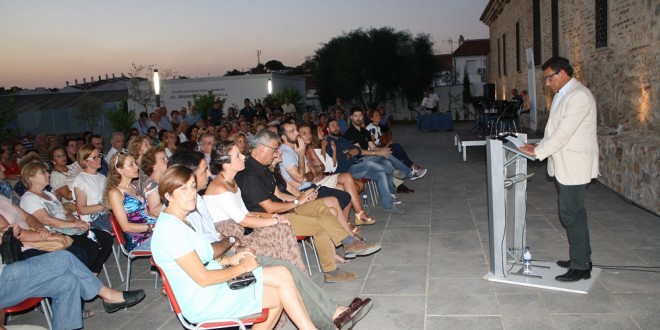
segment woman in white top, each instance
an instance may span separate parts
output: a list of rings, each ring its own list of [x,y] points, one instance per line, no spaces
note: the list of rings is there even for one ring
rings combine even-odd
[[[95,229],[90,230],[87,222],[77,219],[70,213],[65,212],[63,204],[51,193],[43,189],[49,184],[49,174],[44,164],[35,162],[25,165],[21,172],[21,180],[29,190],[22,196],[20,207],[27,212],[33,215],[43,225],[53,230],[69,236],[73,239],[73,245],[84,249],[87,255],[86,260],[82,260],[93,273],[99,273],[102,269],[103,265],[112,251],[113,237],[103,230]]]
[[[85,145],[79,149],[77,156],[77,161],[81,166],[83,170],[74,178],[73,185],[74,195],[76,203],[77,211],[83,221],[90,223],[91,227],[103,230],[108,232],[112,232],[112,228],[109,220],[110,216],[102,204],[103,196],[103,187],[105,186],[106,178],[103,174],[97,173],[101,166],[102,157],[99,151],[92,145]]]
[[[244,245],[252,247],[256,250],[256,254],[263,255],[291,262],[305,273],[307,272],[294,234],[286,217],[276,214],[248,212],[241,196],[241,192],[234,179],[236,174],[245,168],[245,157],[236,145],[230,142],[219,142],[214,147],[211,154],[211,172],[216,175],[209,185],[203,199],[209,210],[217,231],[226,237],[233,236],[239,238]]]
[[[49,157],[53,170],[51,173],[49,183],[55,195],[63,202],[69,202],[73,200],[73,193],[69,186],[72,184],[73,178],[69,176],[69,170],[66,165],[67,159],[64,148],[60,147],[52,147],[49,151]]]

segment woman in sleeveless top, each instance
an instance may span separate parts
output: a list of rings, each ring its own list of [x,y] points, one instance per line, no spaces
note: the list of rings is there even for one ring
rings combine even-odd
[[[286,217],[276,214],[248,212],[242,200],[240,189],[236,184],[234,178],[237,173],[245,168],[245,156],[240,152],[239,148],[230,142],[222,142],[215,145],[211,155],[211,170],[216,176],[209,185],[203,198],[213,219],[217,231],[226,237],[231,236],[238,237],[244,245],[254,248],[258,254],[267,256],[291,262],[306,274],[307,272],[301,257],[300,250],[292,230]]]
[[[138,177],[139,170],[134,157],[123,150],[113,156],[109,164],[109,170],[105,190],[105,194],[106,207],[112,211],[118,223],[124,232],[126,240],[126,248],[130,250],[136,249],[145,250],[150,250],[150,240],[156,219],[150,216],[147,211],[146,202],[140,190],[131,182]]]

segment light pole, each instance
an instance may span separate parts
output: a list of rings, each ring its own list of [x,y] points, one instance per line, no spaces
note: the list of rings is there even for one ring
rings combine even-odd
[[[160,106],[160,81],[159,76],[158,69],[154,69],[153,74],[153,86],[156,98],[156,107],[159,108]]]
[[[268,95],[271,95],[272,93],[272,81],[269,77],[267,84],[267,87]]]

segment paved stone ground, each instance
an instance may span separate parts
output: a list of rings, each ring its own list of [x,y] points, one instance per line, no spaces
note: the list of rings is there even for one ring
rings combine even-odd
[[[418,133],[413,125],[395,127],[395,139],[404,145],[413,159],[429,169],[426,178],[405,184],[417,192],[399,195],[406,215],[387,215],[377,207],[368,211],[379,222],[364,229],[367,240],[382,242],[383,248],[378,254],[353,260],[341,267],[359,274],[359,280],[343,284],[323,284],[321,275],[316,270],[312,278],[342,303],[349,303],[355,295],[374,299],[373,309],[356,329],[656,329],[660,328],[660,279],[659,268],[636,271],[605,268],[588,295],[575,294],[489,282],[483,279],[488,269],[488,223],[485,148],[473,147],[469,149],[468,162],[464,164],[453,146],[453,132]],[[594,265],[660,267],[660,218],[624,201],[616,194],[598,184],[591,184],[587,190],[586,199],[589,216]],[[557,195],[553,182],[546,178],[545,163],[529,162],[529,172],[537,173],[528,184],[527,239],[535,259],[552,261],[565,258],[568,253],[567,238],[557,216]],[[181,329],[180,324],[169,308],[167,300],[156,290],[147,259],[134,262],[133,288],[144,288],[148,294],[145,301],[126,312],[105,314],[99,300],[86,304],[98,314],[84,322],[87,329]],[[41,313],[33,312],[15,318],[11,323],[45,324]],[[119,284],[117,269],[109,262],[109,270],[114,283]],[[456,129],[469,129],[472,124],[458,123]],[[290,323],[285,329],[295,329]]]

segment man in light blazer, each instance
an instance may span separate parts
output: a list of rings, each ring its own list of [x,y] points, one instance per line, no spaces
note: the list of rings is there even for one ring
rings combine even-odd
[[[573,69],[567,59],[554,56],[542,65],[546,85],[555,92],[544,137],[537,145],[527,144],[521,147],[521,151],[535,156],[540,160],[548,158],[547,168],[548,174],[556,178],[559,194],[559,211],[560,219],[567,231],[570,260],[557,261],[558,266],[569,269],[567,273],[556,277],[556,280],[569,282],[590,278],[592,265],[591,260],[591,252],[586,209],[584,205],[584,195],[588,183],[598,175],[599,150],[597,140],[597,117],[595,100],[588,88],[573,78]]]

